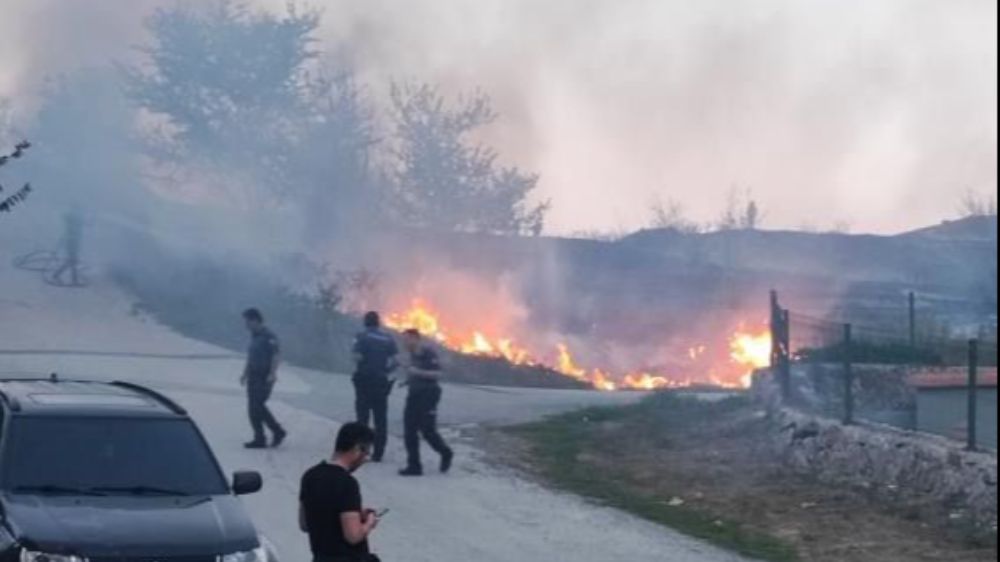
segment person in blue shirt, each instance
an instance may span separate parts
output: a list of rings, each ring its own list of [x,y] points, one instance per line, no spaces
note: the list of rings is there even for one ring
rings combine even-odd
[[[388,401],[393,383],[390,379],[390,375],[397,367],[398,347],[394,338],[391,334],[382,329],[380,317],[377,312],[371,311],[364,316],[364,330],[356,336],[353,346],[353,353],[357,368],[353,376],[357,422],[370,426],[370,422],[374,421],[375,441],[372,462],[382,462],[387,443]]]

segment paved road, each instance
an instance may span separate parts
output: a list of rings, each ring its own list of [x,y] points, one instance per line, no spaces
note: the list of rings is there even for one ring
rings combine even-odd
[[[253,452],[241,449],[247,436],[243,395],[236,382],[243,362],[236,356],[209,345],[186,339],[145,318],[132,315],[129,299],[98,280],[86,291],[62,291],[0,269],[6,299],[0,302],[0,342],[7,353],[0,353],[0,376],[43,376],[56,371],[67,377],[127,380],[147,384],[176,398],[191,411],[228,470],[247,468],[262,471],[266,481],[265,491],[245,500],[258,526],[276,543],[284,561],[309,560],[306,544],[295,525],[297,480],[304,469],[328,455],[337,426],[352,416],[352,392],[346,376],[285,367],[276,398],[277,413],[292,432],[288,445],[277,451]],[[548,491],[505,470],[488,466],[471,443],[458,442],[459,461],[453,474],[412,481],[393,474],[403,455],[399,438],[401,395],[393,396],[393,437],[387,464],[367,467],[360,474],[368,503],[393,509],[373,541],[387,561],[434,562],[608,562],[619,560],[646,562],[730,562],[740,558],[614,510],[588,504],[578,498]],[[626,403],[638,396],[566,390],[541,390],[448,386],[442,414],[449,438],[458,439],[455,426],[522,421],[587,405]]]

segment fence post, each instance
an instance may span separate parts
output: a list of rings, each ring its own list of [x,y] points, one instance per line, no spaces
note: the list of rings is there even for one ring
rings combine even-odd
[[[781,388],[784,402],[788,402],[791,397],[792,378],[791,375],[791,347],[790,343],[791,335],[791,329],[790,314],[789,310],[785,309],[780,312],[780,327],[781,343],[780,354]]]
[[[967,425],[968,436],[967,449],[975,452],[978,448],[978,374],[979,352],[979,343],[977,339],[971,339],[969,343],[968,370],[968,401],[967,412],[968,416]]]
[[[909,341],[911,349],[916,349],[917,339],[916,332],[917,334],[916,325],[916,299],[915,292],[911,291],[908,297],[908,307],[909,329]]]
[[[779,305],[778,294],[776,290],[770,290],[770,319],[771,341],[771,348],[770,367],[776,372],[779,366],[780,348],[781,334],[780,327],[780,309]]]
[[[853,360],[852,325],[848,322],[844,327],[843,355],[844,359],[844,378],[845,406],[843,424],[850,425],[854,423],[855,406],[854,383]]]

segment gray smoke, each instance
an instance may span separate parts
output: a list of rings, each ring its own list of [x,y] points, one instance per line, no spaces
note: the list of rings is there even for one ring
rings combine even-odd
[[[848,220],[859,230],[893,231],[934,221],[950,214],[966,189],[996,192],[996,3],[986,0],[788,1],[548,0],[415,0],[326,1],[318,5],[325,11],[320,48],[352,64],[378,97],[392,77],[440,82],[452,93],[481,86],[495,97],[502,119],[487,134],[506,160],[541,173],[541,196],[552,198],[551,231],[635,229],[647,220],[651,195],[681,200],[699,222],[716,218],[733,184],[752,189],[772,226],[828,225]],[[130,48],[143,41],[142,18],[158,1],[112,1],[5,0],[0,30],[0,97],[14,98],[17,116],[28,118],[44,77],[135,55]],[[284,0],[256,0],[253,5],[283,10]]]

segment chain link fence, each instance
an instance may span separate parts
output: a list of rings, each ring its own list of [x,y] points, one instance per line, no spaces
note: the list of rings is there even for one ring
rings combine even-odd
[[[956,335],[956,331],[917,314],[917,295],[910,294],[908,311],[906,306],[888,322],[853,322],[844,318],[825,318],[783,309],[776,293],[772,297],[771,325],[774,344],[772,360],[786,403],[803,411],[841,419],[846,425],[861,421],[887,424],[905,429],[925,431],[964,440],[969,448],[996,448],[996,381],[997,347],[995,326],[976,327],[974,334]]]

